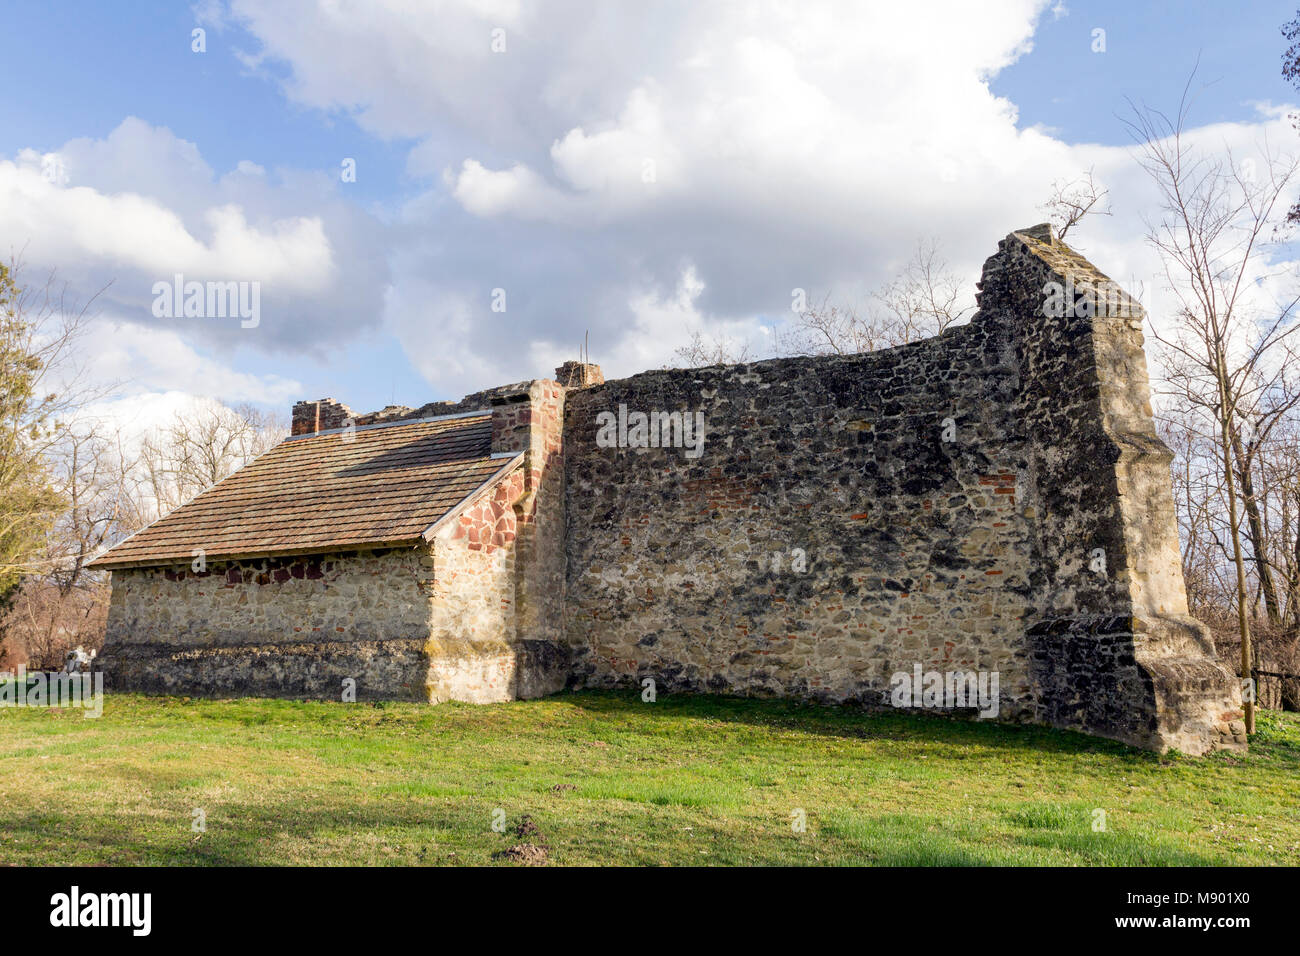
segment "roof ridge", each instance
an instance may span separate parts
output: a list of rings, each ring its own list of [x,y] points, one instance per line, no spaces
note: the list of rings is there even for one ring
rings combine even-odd
[[[304,434],[287,436],[282,443],[305,440],[324,435],[337,434],[350,431],[357,432],[450,420],[492,415],[490,408],[415,419],[401,419],[392,421],[342,427],[322,430]]]

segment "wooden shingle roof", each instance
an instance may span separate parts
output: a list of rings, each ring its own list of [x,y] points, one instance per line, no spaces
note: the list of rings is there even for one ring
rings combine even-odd
[[[184,505],[109,550],[91,564],[103,568],[189,563],[200,549],[208,560],[283,554],[301,554],[416,543],[429,528],[497,474],[511,467],[512,458],[491,456],[491,414],[485,411],[437,419],[425,419],[289,438]]]

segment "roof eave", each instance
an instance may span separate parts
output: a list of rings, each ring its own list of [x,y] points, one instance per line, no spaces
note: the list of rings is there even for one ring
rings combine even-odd
[[[350,552],[411,547],[423,544],[423,538],[402,538],[404,539],[330,543],[279,550],[261,549],[254,551],[219,553],[205,553],[204,558],[207,563],[238,560],[285,558],[318,555],[322,556]],[[97,568],[109,571],[157,567],[167,567],[192,564],[192,555],[175,555],[96,563]]]

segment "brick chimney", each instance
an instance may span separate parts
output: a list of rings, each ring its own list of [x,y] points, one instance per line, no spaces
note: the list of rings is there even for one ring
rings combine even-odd
[[[331,429],[345,427],[347,420],[355,420],[355,414],[348,406],[329,398],[317,400],[297,402],[292,408],[291,436],[307,435]]]
[[[563,404],[564,388],[552,380],[540,379],[498,389],[490,398],[492,413],[492,453],[502,455],[523,452],[536,452],[538,457],[559,453],[563,423]]]
[[[600,366],[593,364],[576,361],[567,361],[555,370],[556,380],[568,389],[582,389],[602,384],[605,382]]]
[[[524,478],[523,495],[513,504],[519,524],[516,551],[516,628],[521,640],[560,641],[564,586],[564,482],[563,437],[565,388],[557,381],[541,379],[499,389],[491,396],[492,424],[491,452],[500,456],[524,453],[522,467]]]

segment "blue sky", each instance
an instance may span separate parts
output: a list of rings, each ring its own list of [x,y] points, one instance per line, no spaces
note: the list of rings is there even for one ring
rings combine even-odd
[[[512,379],[546,374],[591,329],[594,357],[616,375],[663,363],[692,328],[762,343],[795,286],[853,296],[888,277],[906,246],[928,234],[941,235],[955,268],[972,272],[1008,229],[1035,222],[1045,180],[1099,163],[1116,195],[1127,195],[1125,98],[1173,108],[1190,68],[1200,58],[1194,125],[1260,122],[1256,104],[1297,100],[1278,72],[1287,4],[1095,3],[987,5],[986,25],[960,12],[910,15],[900,3],[886,16],[808,4],[805,21],[733,18],[728,11],[669,2],[639,15],[617,5],[453,3],[412,20],[343,2],[334,15],[312,3],[45,3],[9,2],[0,79],[13,92],[0,133],[0,157],[22,167],[24,150],[66,157],[69,173],[63,194],[0,192],[0,226],[34,269],[56,268],[83,292],[113,280],[103,304],[103,366],[129,370],[138,403],[186,392],[273,405],[330,394],[361,410],[447,398]],[[198,246],[184,261],[215,276],[260,278],[257,249],[285,255],[279,281],[268,277],[264,326],[251,331],[151,318],[147,287],[170,273],[168,217],[174,215]],[[152,215],[122,227],[134,206],[109,203],[97,236],[77,205],[130,195],[146,197]],[[1121,216],[1097,232],[1096,248],[1126,263],[1138,256]],[[223,259],[210,214],[233,205],[242,217]],[[68,219],[47,237],[41,211],[57,199]],[[510,294],[509,312],[494,315],[488,304],[496,287]],[[495,59],[486,49],[497,25],[511,46]],[[339,182],[341,160],[356,159],[357,182]],[[191,30],[206,29],[206,53],[191,52]],[[916,184],[913,169],[955,169]],[[1105,29],[1105,53],[1092,52],[1094,28]],[[653,194],[637,179],[654,163]],[[308,267],[326,260],[332,279]]]
[[[1034,50],[996,77],[991,88],[1018,104],[1022,124],[1055,127],[1068,141],[1124,145],[1129,141],[1119,118],[1129,113],[1128,99],[1160,107],[1176,104],[1192,69],[1197,68],[1196,120],[1198,124],[1251,118],[1250,103],[1257,101],[1293,102],[1297,95],[1281,77],[1280,58],[1286,46],[1278,28],[1297,14],[1295,4],[1262,2],[1152,2],[1148,3],[1071,3],[1068,15],[1057,20],[1048,10],[1034,36]],[[1091,30],[1106,29],[1106,51],[1102,56],[1091,52]]]
[[[173,2],[136,2],[121,5],[90,2],[48,3],[21,1],[6,5],[12,36],[24,36],[24,42],[7,47],[0,74],[11,87],[29,92],[7,107],[2,149],[9,155],[24,147],[55,149],[71,138],[105,136],[127,116],[136,116],[199,145],[207,162],[221,173],[249,159],[267,167],[322,168],[324,157],[354,157],[368,172],[356,182],[355,199],[365,203],[394,201],[409,184],[403,173],[409,141],[387,141],[365,134],[346,116],[290,104],[266,75],[253,75],[237,58],[237,52],[257,49],[257,40],[244,31],[210,32],[206,55],[191,52],[191,32],[199,22],[189,4]]]

